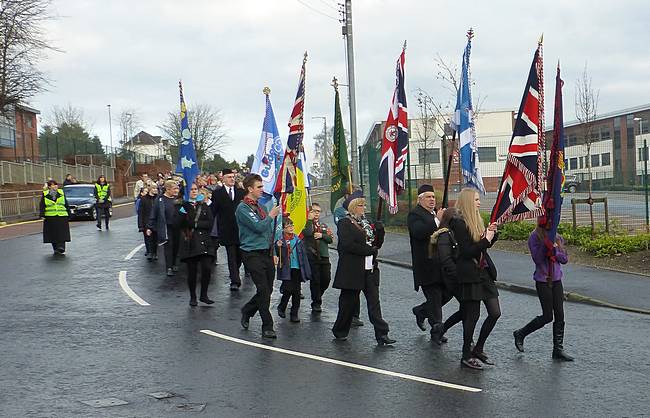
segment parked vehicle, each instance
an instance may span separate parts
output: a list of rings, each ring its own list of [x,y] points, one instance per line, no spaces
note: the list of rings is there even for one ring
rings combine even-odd
[[[73,219],[84,218],[94,220],[96,219],[95,202],[94,192],[95,186],[92,184],[74,184],[64,186],[63,190],[70,209],[70,218]],[[112,216],[112,207],[109,210],[109,216]]]
[[[575,193],[580,188],[581,182],[578,178],[578,176],[574,174],[567,174],[569,175],[565,175],[564,190],[565,191],[571,193]]]

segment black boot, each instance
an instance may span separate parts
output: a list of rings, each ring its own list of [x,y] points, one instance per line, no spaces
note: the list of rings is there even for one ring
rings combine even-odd
[[[444,327],[442,323],[436,323],[432,328],[430,333],[431,337],[431,341],[437,344],[437,345],[441,345],[443,342]]]
[[[553,347],[552,358],[556,360],[565,361],[574,361],[573,357],[566,354],[563,349],[564,329],[565,322],[553,322]]]
[[[516,348],[520,352],[524,352],[524,338],[528,335],[544,326],[544,321],[540,317],[536,317],[526,325],[522,328],[513,332],[514,340]]]

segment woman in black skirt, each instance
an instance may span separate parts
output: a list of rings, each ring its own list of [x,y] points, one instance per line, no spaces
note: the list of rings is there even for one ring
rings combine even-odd
[[[496,240],[496,224],[492,224],[486,229],[479,211],[480,205],[480,198],[476,189],[466,188],[461,191],[456,204],[460,216],[452,220],[450,226],[458,243],[459,251],[457,264],[458,292],[463,325],[463,350],[461,366],[479,370],[483,368],[478,360],[486,364],[493,364],[484,351],[484,345],[501,314],[498,296],[498,291],[494,282],[496,278],[496,269],[487,252]],[[473,334],[480,315],[480,304],[481,300],[485,304],[488,314],[481,328],[476,344],[472,349]]]
[[[50,179],[47,183],[47,189],[43,191],[43,195],[40,202],[40,217],[44,218],[43,227],[43,242],[51,244],[55,255],[63,255],[65,252],[66,242],[70,242],[70,233],[68,221],[69,209],[63,190],[59,190],[58,183],[54,180]]]

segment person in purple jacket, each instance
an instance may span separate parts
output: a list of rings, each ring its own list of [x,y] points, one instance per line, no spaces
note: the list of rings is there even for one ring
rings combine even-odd
[[[563,289],[561,264],[565,264],[569,261],[564,245],[564,241],[558,234],[550,252],[546,245],[547,237],[546,224],[540,219],[537,227],[530,235],[528,244],[532,258],[535,264],[535,270],[533,276],[536,286],[537,293],[542,307],[542,315],[536,317],[522,328],[513,332],[515,345],[518,351],[524,352],[524,338],[528,335],[553,321],[553,345],[552,358],[561,361],[573,361],[573,358],[565,353],[563,348],[564,332]]]

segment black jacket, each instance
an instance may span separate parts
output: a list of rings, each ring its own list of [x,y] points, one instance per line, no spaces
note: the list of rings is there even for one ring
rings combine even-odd
[[[429,245],[431,236],[438,228],[435,220],[435,216],[419,205],[417,205],[408,215],[407,221],[409,233],[411,249],[414,283],[414,287],[416,291],[422,286],[432,285],[441,281],[440,267],[437,258],[429,258]]]
[[[442,227],[437,230],[431,237],[430,255],[440,267],[441,280],[448,292],[454,294],[458,283],[456,263],[458,258],[459,251],[457,242],[452,231],[448,228]]]
[[[458,283],[477,283],[481,282],[481,269],[479,265],[482,254],[488,260],[489,256],[486,250],[491,247],[498,238],[496,234],[491,243],[485,238],[482,238],[477,242],[473,240],[469,230],[462,218],[454,218],[450,223],[450,227],[458,244],[459,252],[456,267]],[[493,265],[489,259],[488,263]]]
[[[366,233],[359,227],[354,224],[350,216],[347,216],[339,221],[337,226],[338,244],[338,263],[333,286],[335,288],[340,289],[363,290],[365,283],[365,256],[373,255],[373,261],[374,269],[377,270],[377,263],[376,259],[377,251],[383,244],[385,232],[382,223],[375,223],[375,237],[372,247],[366,243]]]
[[[234,186],[234,200],[232,200],[228,194],[225,185],[215,190],[212,195],[211,202],[212,215],[217,218],[218,240],[221,245],[235,245],[239,244],[239,234],[235,212],[238,205],[243,199],[245,193],[243,189]]]
[[[151,216],[151,212],[155,202],[156,196],[147,195],[140,198],[140,201],[138,209],[138,230],[141,232],[145,231],[147,227],[147,224]]]
[[[186,213],[180,213],[178,218],[181,235],[180,258],[184,260],[202,255],[215,256],[216,252],[216,246],[210,235],[213,222],[213,216],[209,207],[205,203],[200,203],[195,205],[189,202],[183,202],[181,207]]]

